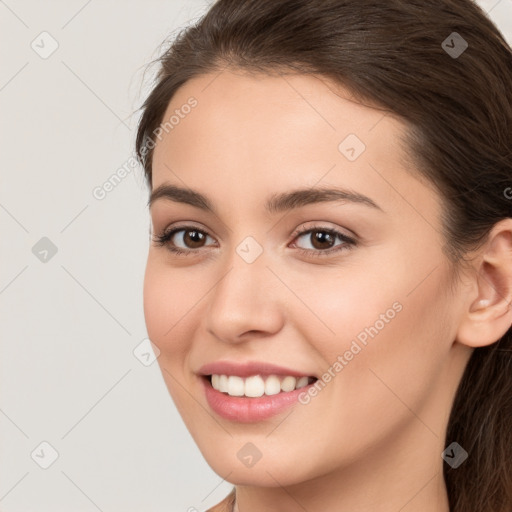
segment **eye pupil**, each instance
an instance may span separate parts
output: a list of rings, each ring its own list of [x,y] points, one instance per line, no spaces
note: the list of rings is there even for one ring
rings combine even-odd
[[[326,249],[321,244],[326,242],[327,241],[330,245],[333,241],[332,236],[330,233],[323,231],[316,231],[311,234],[315,233],[314,234],[313,239],[313,245],[315,248],[322,249]],[[316,242],[320,242],[320,246],[318,247]]]
[[[194,230],[190,230],[185,232],[185,241],[188,246],[190,241],[192,247],[196,247],[199,242],[199,245],[204,239],[205,238],[204,234],[198,231]]]

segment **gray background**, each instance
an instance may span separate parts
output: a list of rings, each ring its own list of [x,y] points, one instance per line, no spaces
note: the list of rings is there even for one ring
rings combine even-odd
[[[0,267],[0,312],[2,329],[0,367],[0,512],[55,511],[202,511],[221,500],[232,487],[209,468],[175,410],[156,362],[149,364],[142,300],[142,285],[148,246],[149,215],[146,206],[147,192],[140,168],[127,165],[128,175],[100,201],[92,193],[132,157],[137,116],[135,112],[148,90],[143,83],[143,67],[158,55],[159,45],[167,36],[201,16],[211,2],[203,0],[133,1],[120,2],[92,0],[43,2],[0,0],[0,87],[1,171],[0,210],[2,263]],[[483,0],[479,2],[512,43],[512,0]],[[59,454],[52,463],[52,447]],[[48,57],[53,44],[59,47]]]

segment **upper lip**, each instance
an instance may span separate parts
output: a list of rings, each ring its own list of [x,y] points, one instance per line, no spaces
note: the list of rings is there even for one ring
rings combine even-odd
[[[310,376],[313,377],[314,375],[310,373],[306,373],[266,362],[250,361],[242,363],[224,360],[210,363],[204,365],[199,369],[198,373],[202,375],[230,375],[244,377],[255,375],[282,375],[298,377]]]

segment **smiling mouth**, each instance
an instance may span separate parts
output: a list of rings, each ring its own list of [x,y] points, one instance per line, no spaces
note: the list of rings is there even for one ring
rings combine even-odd
[[[234,375],[226,375],[215,374],[203,376],[214,389],[229,396],[238,397],[256,398],[264,396],[271,396],[296,390],[307,386],[317,381],[317,377],[307,377],[309,376],[298,377],[283,375],[254,375],[247,377],[242,377]]]

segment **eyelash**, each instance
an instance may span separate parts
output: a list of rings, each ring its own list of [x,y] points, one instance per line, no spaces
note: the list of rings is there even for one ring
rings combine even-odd
[[[330,234],[335,240],[338,238],[345,242],[341,245],[324,250],[318,250],[297,248],[298,251],[307,256],[325,256],[351,249],[357,245],[357,241],[334,229],[320,226],[314,226],[305,230],[299,231],[293,234],[294,240],[303,235],[314,232],[320,232]],[[189,249],[187,250],[172,246],[168,243],[177,232],[184,231],[196,231],[206,236],[210,236],[208,233],[193,226],[179,226],[161,234],[153,236],[153,242],[158,246],[163,246],[167,245],[168,250],[177,255],[182,255],[187,256],[198,252],[198,249]]]

